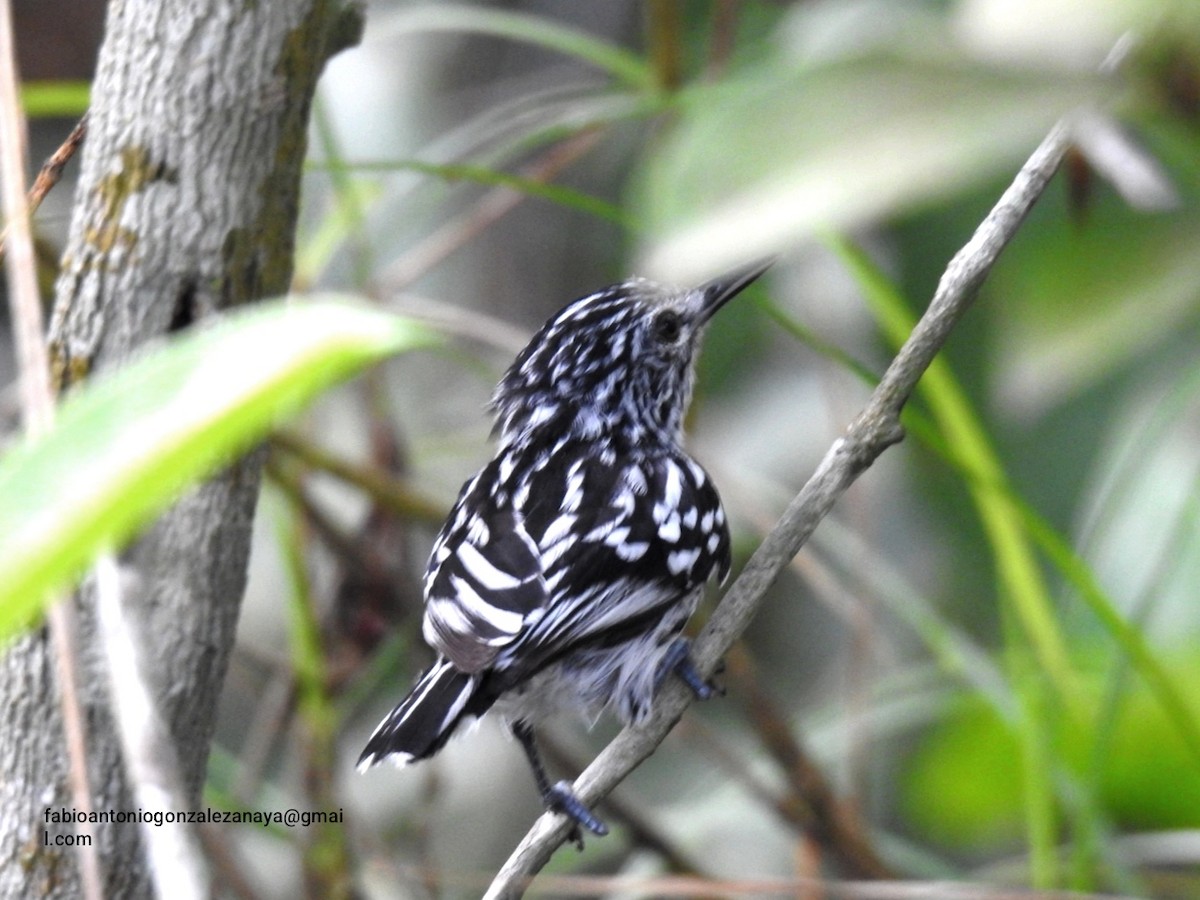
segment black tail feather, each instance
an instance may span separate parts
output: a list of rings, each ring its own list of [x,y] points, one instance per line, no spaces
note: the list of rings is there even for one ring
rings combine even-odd
[[[440,659],[420,677],[408,695],[378,726],[358,759],[358,769],[362,771],[385,760],[401,765],[430,757],[441,749],[464,720],[482,714],[483,710],[474,710],[471,702],[479,685],[479,676],[461,672],[446,659]]]

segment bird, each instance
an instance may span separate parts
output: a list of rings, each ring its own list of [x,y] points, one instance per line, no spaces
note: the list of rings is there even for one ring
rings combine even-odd
[[[663,681],[674,672],[702,699],[715,690],[697,671],[682,633],[710,579],[725,580],[730,568],[730,531],[719,494],[707,472],[683,448],[683,424],[694,386],[694,365],[706,327],[716,312],[764,273],[774,260],[757,260],[691,289],[675,288],[633,277],[571,302],[546,322],[506,371],[490,399],[497,445],[493,458],[464,484],[433,546],[423,580],[425,603],[422,634],[437,658],[374,731],[358,759],[359,772],[386,760],[402,766],[431,757],[460,729],[490,712],[500,715],[524,751],[544,806],[569,818],[571,838],[582,847],[582,828],[602,836],[608,827],[577,797],[566,780],[552,784],[535,741],[535,727],[570,712],[592,723],[607,709],[623,724],[643,722]]]

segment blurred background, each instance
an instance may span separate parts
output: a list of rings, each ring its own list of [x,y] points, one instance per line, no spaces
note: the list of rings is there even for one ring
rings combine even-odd
[[[431,658],[420,640],[420,578],[434,534],[462,483],[491,455],[486,400],[505,367],[538,325],[569,300],[634,273],[689,284],[768,252],[782,260],[711,326],[689,423],[690,447],[719,484],[735,534],[735,573],[857,412],[945,268],[1055,121],[1070,114],[1075,144],[1063,168],[996,268],[907,413],[908,438],[861,477],[777,584],[720,677],[727,695],[691,709],[663,746],[598,809],[615,833],[554,856],[546,896],[813,896],[811,877],[937,879],[1170,898],[1200,897],[1200,507],[1200,7],[1188,0],[901,0],[428,3],[373,0],[364,41],[329,64],[314,115],[296,264],[296,292],[338,290],[433,323],[451,337],[445,351],[410,354],[327,396],[272,442],[238,650],[229,676],[206,798],[215,808],[342,810],[344,822],[328,827],[208,831],[205,838],[220,881],[232,897],[326,896],[351,875],[367,897],[475,897],[538,815],[539,803],[519,748],[491,720],[419,767],[355,774],[352,765],[370,732]],[[45,92],[29,98],[35,162],[54,151],[79,116],[102,30],[103,3],[15,0],[21,73]],[[607,723],[564,722],[548,736],[555,771],[574,776],[616,732]],[[72,185],[61,184],[38,215],[49,284],[69,213]],[[311,605],[322,623],[320,652],[293,644],[288,617]],[[2,344],[0,375],[11,381],[10,342]]]

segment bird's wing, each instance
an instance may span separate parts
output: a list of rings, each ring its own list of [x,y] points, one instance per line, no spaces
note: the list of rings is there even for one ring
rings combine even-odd
[[[702,468],[680,453],[616,465],[590,453],[566,450],[543,462],[514,490],[502,476],[502,460],[496,460],[467,484],[434,549],[426,579],[425,638],[463,671],[475,672],[491,666],[508,669],[516,682],[579,646],[617,643],[650,627],[667,606],[680,600],[717,571],[723,578],[729,567],[729,536],[719,498]]]
[[[729,566],[729,534],[719,498],[702,468],[682,454],[661,456],[613,465],[586,453],[566,470],[562,490],[542,489],[549,501],[528,506],[524,520],[528,534],[537,542],[548,597],[545,610],[530,620],[511,648],[505,650],[495,665],[531,673],[578,647],[615,644],[650,629],[667,608],[685,598],[717,571],[723,577]]]
[[[465,672],[478,672],[489,665],[503,646],[510,644],[545,607],[548,597],[539,551],[511,506],[497,505],[492,487],[495,463],[466,484],[434,547],[425,579],[426,606],[423,629],[425,640]]]

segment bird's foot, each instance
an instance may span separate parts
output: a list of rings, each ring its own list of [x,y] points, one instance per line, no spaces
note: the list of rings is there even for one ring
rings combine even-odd
[[[558,782],[549,789],[545,797],[546,804],[551,809],[568,817],[572,822],[568,838],[579,850],[583,849],[583,834],[580,826],[599,836],[607,835],[608,829],[575,794],[568,782],[564,780]]]
[[[660,664],[656,686],[661,687],[662,683],[673,670],[699,700],[707,700],[718,694],[723,694],[723,690],[711,681],[703,678],[695,667],[690,656],[690,642],[684,638],[677,638],[671,645]]]

